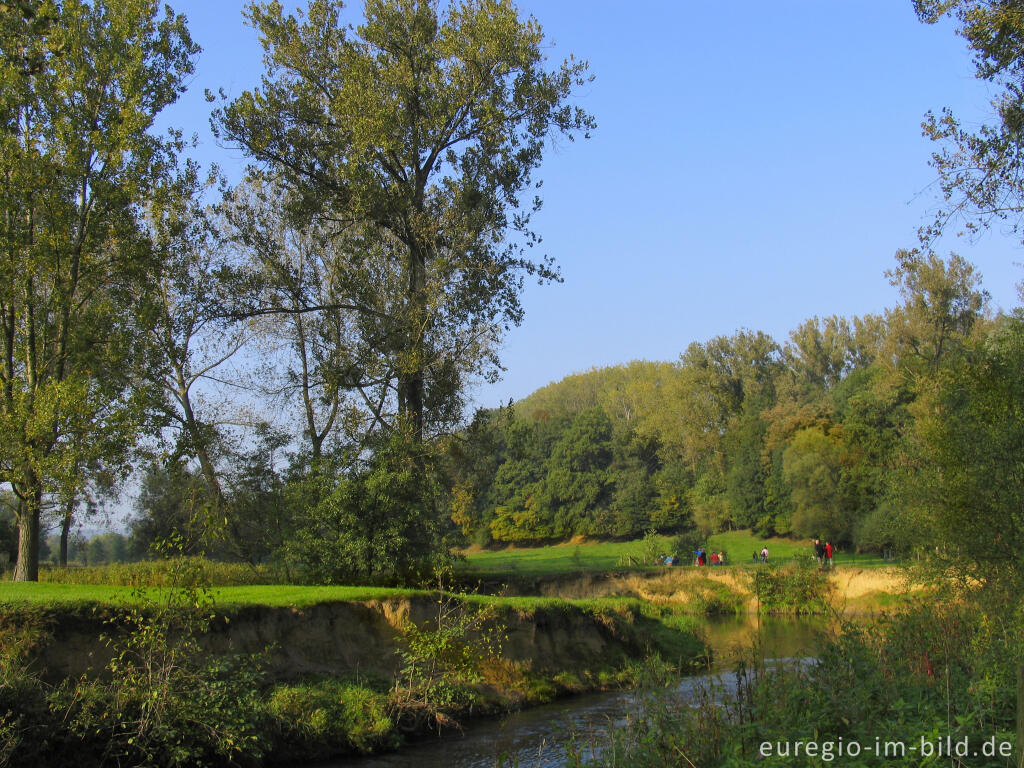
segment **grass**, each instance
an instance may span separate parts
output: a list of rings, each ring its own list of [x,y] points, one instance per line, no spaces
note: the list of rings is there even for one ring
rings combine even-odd
[[[529,576],[586,571],[601,572],[636,568],[642,558],[643,544],[642,539],[628,542],[569,543],[527,548],[509,548],[502,550],[470,552],[466,554],[467,562],[464,568],[475,573],[514,573]],[[660,537],[666,550],[668,546],[668,537]]]
[[[567,543],[539,547],[517,548],[489,551],[471,551],[466,553],[465,572],[482,575],[505,575],[512,574],[531,577],[576,572],[602,572],[654,568],[659,566],[640,565],[643,556],[644,542],[639,539],[627,542]],[[727,532],[711,535],[706,546],[711,551],[725,551],[727,565],[751,564],[751,555],[767,545],[772,562],[788,561],[800,554],[812,552],[811,541],[780,538],[761,538],[747,530]],[[891,564],[876,556],[837,553],[834,560],[836,566],[853,565],[860,567],[871,567]],[[663,554],[669,554],[670,537],[660,536]],[[674,553],[682,555],[689,563],[690,553]]]
[[[313,587],[307,586],[257,585],[255,586],[218,587],[211,590],[217,606],[222,608],[251,605],[260,605],[272,607],[304,607],[324,603],[392,599],[426,595],[428,591],[372,587],[328,586]],[[125,605],[139,602],[137,589],[133,587],[84,584],[62,584],[42,582],[2,582],[0,586],[0,604],[59,605],[94,603],[112,605]],[[154,587],[146,590],[146,595],[157,596],[165,587]]]
[[[303,608],[328,603],[436,597],[437,591],[372,587],[332,586],[295,586],[258,585],[254,586],[218,587],[211,590],[218,610],[252,606]],[[139,591],[135,587],[120,586],[57,584],[40,582],[18,583],[0,583],[0,614],[4,606],[79,606],[97,604],[119,606],[139,603]],[[643,602],[632,598],[611,597],[570,600],[553,597],[514,597],[483,595],[461,595],[469,603],[504,606],[523,612],[564,607],[568,605],[589,612],[640,610]],[[158,597],[165,587],[145,589],[145,594],[152,598]]]

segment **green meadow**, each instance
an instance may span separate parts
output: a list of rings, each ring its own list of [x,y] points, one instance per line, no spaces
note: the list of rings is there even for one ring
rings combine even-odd
[[[566,543],[534,547],[516,547],[487,551],[476,550],[465,553],[465,562],[459,566],[463,573],[487,575],[509,574],[533,577],[576,572],[603,572],[656,569],[660,566],[645,563],[647,544],[644,539],[622,542]],[[767,545],[771,562],[788,562],[799,556],[812,554],[811,542],[774,537],[762,539],[746,529],[715,534],[708,539],[707,550],[725,552],[727,566],[753,564],[752,555]],[[834,565],[876,566],[886,564],[883,558],[842,552],[835,555]],[[692,564],[692,553],[675,553],[670,550],[671,537],[658,536],[658,554],[680,554],[686,566]]]

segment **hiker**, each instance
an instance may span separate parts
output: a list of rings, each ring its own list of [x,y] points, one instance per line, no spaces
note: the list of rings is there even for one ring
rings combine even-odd
[[[833,567],[833,560],[834,548],[830,542],[826,541],[824,549],[825,557],[828,567]]]
[[[760,556],[761,554],[761,563],[767,563],[769,557],[769,553],[768,549],[765,545],[761,551]]]
[[[710,564],[713,566],[720,565],[719,557],[717,552],[712,552],[710,558]]]
[[[814,550],[819,566],[823,565],[823,560],[825,552],[825,548],[820,541],[820,539],[814,539]]]

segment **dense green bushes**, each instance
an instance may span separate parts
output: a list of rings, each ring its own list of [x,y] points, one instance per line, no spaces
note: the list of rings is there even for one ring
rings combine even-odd
[[[765,613],[821,614],[828,611],[834,586],[829,577],[830,570],[814,566],[813,561],[799,560],[781,567],[773,564],[752,570],[750,574],[752,589],[758,601],[758,611]]]
[[[814,662],[769,669],[751,662],[737,670],[735,690],[720,686],[704,691],[695,702],[657,696],[647,699],[640,715],[627,728],[611,732],[611,745],[592,766],[662,767],[666,765],[733,766],[817,766],[833,764],[857,768],[871,766],[916,766],[946,762],[925,753],[938,743],[968,746],[969,755],[955,764],[1005,768],[1016,721],[1016,670],[1024,661],[1024,606],[983,608],[975,605],[926,603],[900,614],[865,624],[848,624],[824,643]],[[806,747],[798,755],[794,748],[798,742]],[[570,762],[581,766],[582,756]]]

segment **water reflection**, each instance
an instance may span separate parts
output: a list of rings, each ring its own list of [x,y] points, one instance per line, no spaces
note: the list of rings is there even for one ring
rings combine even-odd
[[[612,692],[575,697],[512,714],[500,719],[470,723],[462,734],[446,734],[443,738],[421,741],[398,752],[378,756],[337,760],[326,764],[324,768],[478,768],[496,768],[500,766],[530,766],[536,768],[556,768],[564,765],[567,756],[565,746],[573,736],[586,755],[600,748],[609,725],[624,723],[637,704],[636,694],[628,692]],[[714,678],[728,684],[731,670],[740,650],[756,644],[765,659],[798,659],[813,655],[825,625],[821,619],[729,617],[709,619],[703,629],[717,660],[708,673],[683,679],[674,694],[688,698],[701,685]]]

